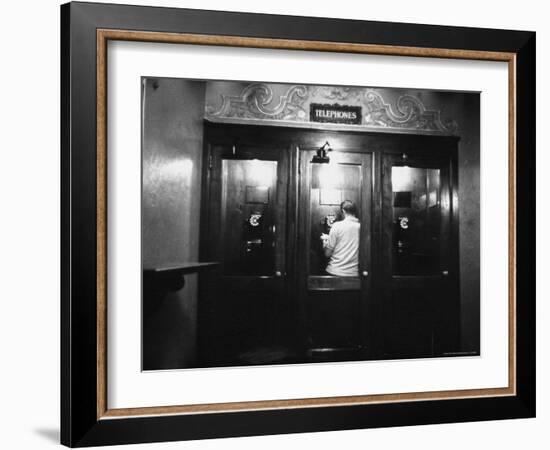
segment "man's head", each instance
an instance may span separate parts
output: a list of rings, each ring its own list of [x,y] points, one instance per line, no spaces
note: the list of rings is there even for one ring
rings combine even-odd
[[[357,217],[358,215],[357,207],[354,202],[353,202],[349,200],[344,200],[340,205],[341,210],[344,217],[350,216]]]

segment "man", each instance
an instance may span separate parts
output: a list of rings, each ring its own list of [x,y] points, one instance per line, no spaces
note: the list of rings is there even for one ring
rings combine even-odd
[[[343,220],[334,223],[331,228],[329,234],[322,234],[321,238],[325,255],[329,261],[325,271],[330,275],[346,277],[347,276],[358,276],[360,227],[356,204],[349,200],[344,200],[340,206]]]

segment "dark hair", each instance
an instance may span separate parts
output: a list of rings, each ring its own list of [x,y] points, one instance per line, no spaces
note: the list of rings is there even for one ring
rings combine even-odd
[[[348,214],[352,215],[356,217],[358,216],[358,212],[357,207],[355,203],[349,200],[344,200],[340,205],[341,210]]]

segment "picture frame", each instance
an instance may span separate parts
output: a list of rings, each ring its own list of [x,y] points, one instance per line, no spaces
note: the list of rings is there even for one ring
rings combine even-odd
[[[535,36],[533,32],[252,14],[73,2],[61,6],[61,206],[61,443],[71,447],[320,431],[534,417],[535,413],[535,223]],[[509,211],[509,289],[508,293],[509,323],[509,384],[504,388],[383,394],[352,397],[324,397],[195,405],[151,406],[147,408],[110,409],[107,400],[107,219],[107,45],[108,41],[126,41],[268,49],[432,58],[501,61],[507,63],[509,76],[508,149],[509,174],[507,195]]]

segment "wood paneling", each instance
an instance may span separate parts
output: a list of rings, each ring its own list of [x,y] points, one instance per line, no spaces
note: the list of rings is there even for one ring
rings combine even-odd
[[[203,190],[209,197],[208,203],[203,203],[203,233],[201,251],[209,260],[215,260],[222,247],[210,245],[209,240],[222,236],[221,222],[222,158],[235,158],[235,147],[238,159],[260,159],[278,161],[276,191],[285,195],[277,195],[275,215],[279,220],[277,224],[276,267],[281,276],[236,277],[217,284],[221,287],[205,301],[206,319],[217,331],[209,345],[227,347],[233,338],[234,352],[253,345],[253,338],[267,345],[276,345],[284,348],[287,363],[314,360],[330,360],[428,356],[454,348],[457,341],[460,312],[457,281],[459,274],[457,234],[458,215],[455,203],[457,198],[456,153],[458,139],[453,137],[307,130],[292,128],[218,124],[206,122],[205,161],[209,161]],[[448,214],[442,220],[441,232],[449,238],[440,248],[452,277],[438,278],[391,277],[391,255],[392,227],[388,206],[392,204],[390,175],[392,162],[399,160],[404,152],[421,167],[438,167],[446,181],[441,193],[449,202]],[[361,229],[359,278],[324,277],[318,270],[323,265],[311,255],[312,242],[317,239],[319,218],[336,206],[321,204],[320,185],[311,170],[311,158],[315,150],[327,141],[338,151],[338,162],[353,173],[345,175],[343,185],[330,187],[340,189],[344,197],[352,197],[359,205]],[[218,355],[219,362],[232,359],[227,355]],[[342,349],[341,355],[325,351]],[[349,351],[353,348],[359,350],[351,357]]]

